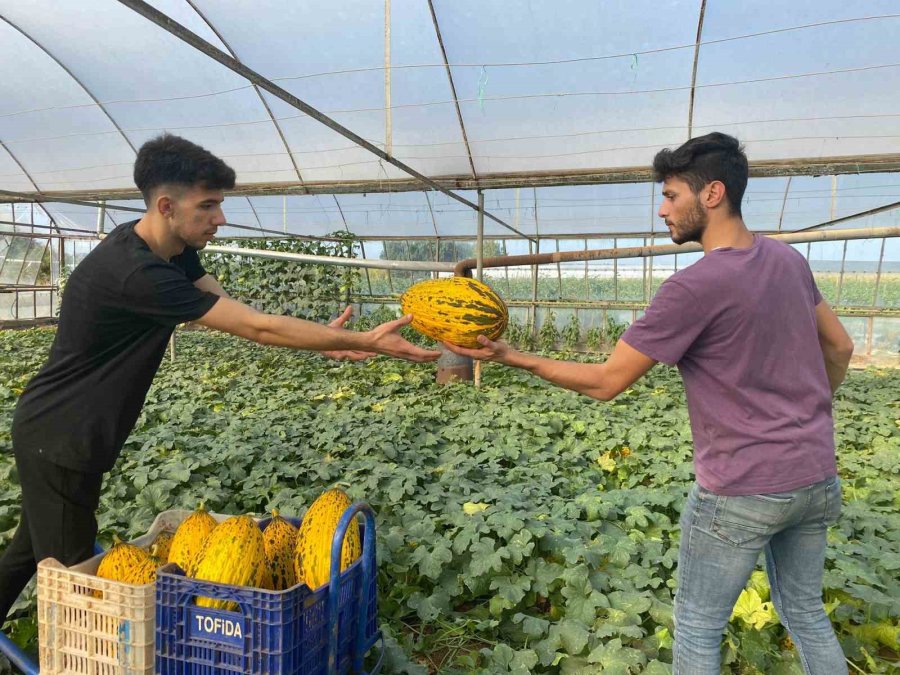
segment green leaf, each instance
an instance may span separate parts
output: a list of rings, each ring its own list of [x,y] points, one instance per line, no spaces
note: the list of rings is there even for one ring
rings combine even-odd
[[[584,649],[587,644],[589,636],[589,632],[587,626],[582,622],[566,618],[551,628],[551,635],[553,635],[554,631],[558,632],[560,643],[567,653],[574,655],[578,654]]]
[[[646,661],[646,657],[638,650],[623,646],[622,641],[617,638],[599,645],[591,651],[587,658],[588,662],[600,666],[604,674],[609,673],[616,675],[629,675],[631,668],[643,665]]]
[[[547,620],[517,612],[513,617],[514,623],[521,623],[523,631],[526,635],[532,638],[541,638],[545,636],[550,628],[551,622]]]
[[[512,606],[518,604],[525,596],[527,592],[531,587],[531,581],[527,576],[521,575],[497,577],[492,580],[490,586],[490,590],[497,590],[500,596],[509,601]]]

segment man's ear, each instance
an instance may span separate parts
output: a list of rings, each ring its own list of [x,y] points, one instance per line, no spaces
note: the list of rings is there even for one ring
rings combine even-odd
[[[174,210],[174,202],[170,195],[163,193],[159,193],[155,199],[155,206],[158,213],[165,217],[170,217]]]
[[[712,181],[707,187],[707,193],[705,198],[703,201],[704,206],[710,209],[714,208],[720,205],[723,201],[725,199],[726,191],[724,184],[720,181]]]

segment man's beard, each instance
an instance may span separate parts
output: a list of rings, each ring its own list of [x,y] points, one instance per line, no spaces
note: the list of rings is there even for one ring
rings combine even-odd
[[[667,225],[673,225],[671,237],[673,242],[678,245],[690,242],[700,242],[708,224],[708,215],[700,203],[699,199],[696,199],[693,208],[685,216],[681,223],[673,223],[667,220]]]

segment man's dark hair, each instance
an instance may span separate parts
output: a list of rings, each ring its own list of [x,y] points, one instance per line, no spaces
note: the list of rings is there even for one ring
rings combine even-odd
[[[705,185],[713,181],[719,181],[724,184],[731,213],[741,216],[741,201],[747,185],[749,172],[747,158],[739,141],[734,137],[718,132],[713,133],[691,139],[675,150],[665,149],[656,154],[653,162],[654,180],[659,183],[671,177],[680,178],[688,184],[695,195],[699,193]]]
[[[202,147],[175,135],[165,133],[144,143],[139,150],[134,167],[134,182],[143,195],[145,203],[149,206],[153,194],[157,188],[163,185],[200,186],[209,189],[229,190],[235,186],[235,171],[217,157]]]

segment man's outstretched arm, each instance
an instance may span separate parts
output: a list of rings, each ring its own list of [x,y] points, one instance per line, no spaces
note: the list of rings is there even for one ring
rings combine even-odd
[[[590,364],[546,358],[513,350],[505,342],[493,342],[480,335],[479,340],[484,347],[477,349],[468,349],[444,343],[448,349],[458,354],[481,360],[489,360],[530,371],[539,377],[559,386],[575,391],[599,400],[608,401],[614,398],[647,372],[657,362],[619,339],[609,358],[602,364]]]
[[[201,325],[232,334],[261,344],[321,352],[336,351],[351,351],[372,352],[419,362],[435,361],[441,353],[418,348],[402,338],[398,331],[411,321],[411,315],[386,323],[366,332],[356,332],[291,317],[265,314],[230,298],[220,297],[210,310],[196,322]]]

